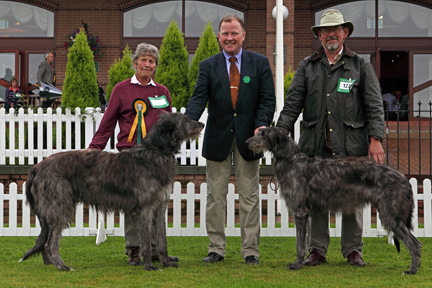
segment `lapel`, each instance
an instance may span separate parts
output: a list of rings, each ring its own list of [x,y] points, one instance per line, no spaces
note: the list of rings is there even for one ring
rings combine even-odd
[[[215,71],[218,77],[224,92],[226,98],[232,107],[231,95],[230,88],[229,75],[228,77],[226,61],[225,57],[223,53],[219,53],[219,55],[216,60],[215,65]]]
[[[244,82],[244,77],[247,76],[251,77],[253,66],[252,60],[250,56],[247,51],[243,49],[241,65],[240,81],[238,99],[237,98],[236,110],[239,105],[242,102],[243,98],[246,98],[247,83]]]

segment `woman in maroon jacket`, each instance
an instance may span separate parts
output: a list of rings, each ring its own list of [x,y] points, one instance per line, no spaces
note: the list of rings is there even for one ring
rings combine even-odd
[[[164,86],[153,81],[152,76],[157,66],[159,58],[159,51],[154,45],[143,43],[138,45],[135,53],[133,57],[133,64],[136,70],[136,74],[131,78],[117,84],[114,88],[107,107],[100,125],[89,146],[89,149],[96,149],[103,150],[114,131],[118,121],[120,130],[117,136],[118,142],[116,146],[119,151],[133,147],[136,143],[140,143],[142,139],[158,119],[158,116],[164,111],[172,112],[171,101],[170,95],[168,89]],[[133,215],[125,211],[125,231],[126,253],[128,256],[128,264],[133,266],[142,265],[142,262],[139,256],[139,234],[133,219]],[[153,249],[153,261],[158,259],[157,252]],[[178,257],[170,257],[170,262],[178,262]],[[152,241],[153,248],[155,247],[155,241]]]

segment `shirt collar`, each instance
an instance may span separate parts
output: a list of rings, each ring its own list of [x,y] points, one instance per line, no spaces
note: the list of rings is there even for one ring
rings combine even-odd
[[[236,61],[240,63],[242,54],[242,49],[241,49],[238,54],[237,53],[234,57],[236,57],[237,60]],[[231,57],[233,56],[228,55],[225,51],[224,49],[223,52],[223,53],[225,57],[227,62],[229,62],[230,57]]]
[[[136,76],[136,73],[131,79],[131,83],[134,84],[138,84],[142,86],[145,86],[141,84],[138,80]],[[147,84],[146,85],[146,86],[153,85],[151,86],[156,86],[156,85],[152,79],[149,80],[151,81]]]

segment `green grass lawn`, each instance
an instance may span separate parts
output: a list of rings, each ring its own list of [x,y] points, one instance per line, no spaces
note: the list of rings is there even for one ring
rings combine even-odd
[[[432,287],[432,252],[430,248],[432,244],[432,238],[419,238],[423,244],[422,265],[416,275],[402,275],[403,270],[407,270],[411,260],[408,251],[403,247],[399,255],[395,247],[387,244],[387,238],[364,238],[364,253],[363,257],[367,264],[365,268],[350,267],[340,253],[340,238],[332,238],[326,264],[315,267],[305,267],[299,271],[288,271],[286,265],[295,260],[295,238],[279,237],[262,237],[260,242],[261,264],[257,266],[246,266],[240,254],[240,237],[228,237],[227,253],[224,261],[212,264],[206,264],[201,261],[207,254],[208,237],[168,237],[169,254],[178,256],[180,260],[178,269],[161,267],[162,271],[147,272],[141,267],[131,267],[126,264],[127,259],[124,253],[124,237],[108,237],[108,240],[96,247],[94,237],[64,237],[61,242],[60,251],[64,262],[76,270],[68,272],[59,271],[52,265],[45,266],[40,255],[18,264],[18,261],[26,251],[34,245],[35,237],[0,237],[0,244],[2,248],[0,255],[0,287],[7,287],[348,287]],[[158,261],[153,264],[159,266]]]

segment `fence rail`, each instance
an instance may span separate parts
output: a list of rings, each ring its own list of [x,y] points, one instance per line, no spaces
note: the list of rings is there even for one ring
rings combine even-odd
[[[178,181],[173,186],[173,191],[169,198],[172,203],[172,213],[166,213],[168,236],[206,236],[205,220],[206,212],[207,187],[206,183],[201,184],[198,194],[196,192],[194,183],[188,183],[186,193],[181,193],[181,185]],[[30,207],[26,204],[25,183],[20,191],[24,192],[18,194],[18,187],[16,183],[11,183],[9,187],[9,194],[4,193],[4,186],[0,183],[0,224],[0,236],[37,236],[40,232],[39,221],[33,220],[35,224],[31,225],[31,218]],[[288,209],[274,189],[274,185],[270,183],[267,187],[267,194],[263,194],[260,187],[260,206],[261,216],[261,224],[261,236],[283,236],[294,237],[296,234],[292,218],[290,218]],[[121,212],[116,215],[112,213],[105,215],[90,207],[88,215],[84,215],[84,207],[81,203],[76,209],[74,226],[63,231],[63,236],[89,236],[96,235],[98,231],[97,223],[100,223],[106,229],[102,229],[105,234],[113,236],[124,236],[124,217]],[[431,182],[428,178],[422,182],[423,193],[419,193],[418,181],[413,178],[409,180],[413,190],[415,204],[413,221],[414,233],[416,237],[432,237],[432,205]],[[229,191],[227,198],[226,236],[240,236],[240,228],[236,226],[236,212],[235,205],[239,198],[234,192],[234,185],[229,183]],[[366,206],[363,215],[364,220],[363,237],[379,237],[388,235],[377,216],[376,218],[376,228],[372,228],[374,220],[371,207]],[[337,212],[335,219],[335,228],[330,228],[330,237],[341,237],[342,216]],[[9,212],[5,215],[4,202],[8,202]],[[419,215],[419,202],[423,208],[423,213]],[[264,200],[266,204],[266,214],[262,209]],[[200,221],[195,221],[198,214]],[[422,229],[418,226],[423,222]]]

